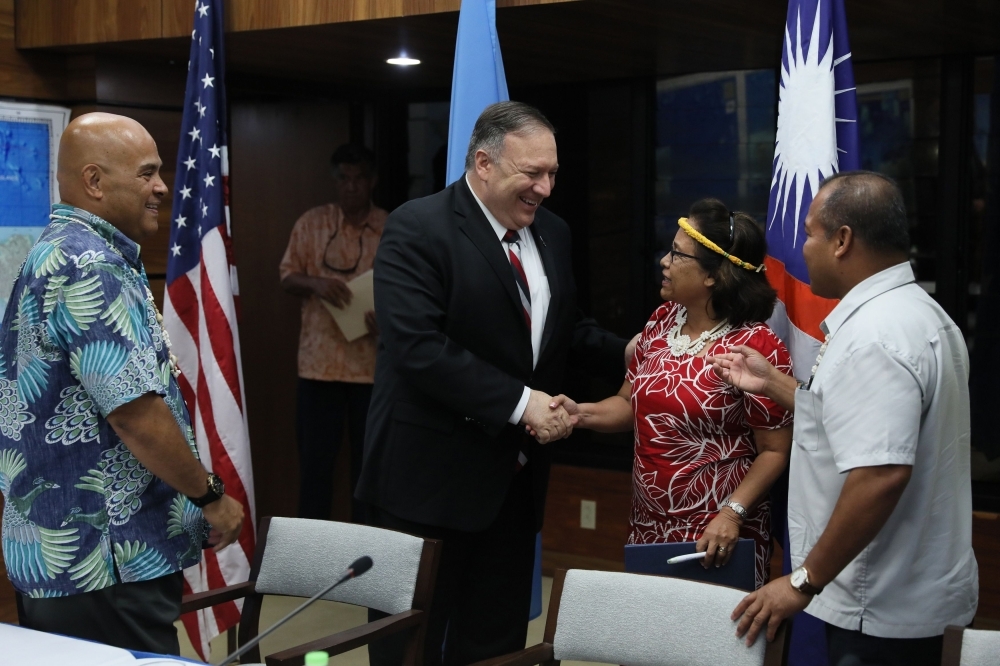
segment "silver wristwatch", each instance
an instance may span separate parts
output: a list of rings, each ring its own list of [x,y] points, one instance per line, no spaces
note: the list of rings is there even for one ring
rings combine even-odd
[[[747,520],[748,512],[744,506],[737,502],[733,501],[729,498],[720,503],[719,508],[729,507],[731,509],[739,516],[741,520]]]

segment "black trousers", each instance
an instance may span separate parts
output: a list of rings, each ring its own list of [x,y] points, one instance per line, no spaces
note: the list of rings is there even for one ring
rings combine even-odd
[[[350,446],[352,522],[367,523],[366,505],[353,497],[361,469],[367,415],[372,392],[372,384],[318,381],[300,378],[298,382],[297,405],[297,437],[300,465],[300,483],[299,516],[303,518],[330,520],[334,468],[343,438],[345,421],[348,428]]]
[[[471,533],[410,522],[377,509],[372,512],[379,526],[444,541],[425,643],[424,666],[464,665],[523,649],[525,645],[530,607],[535,537],[534,510],[529,475],[523,471],[514,477],[505,502],[494,522],[483,532]],[[370,663],[374,666],[399,666],[403,656],[403,639],[389,639],[369,645]],[[369,621],[385,617],[385,613],[369,610]]]
[[[847,630],[827,624],[826,630],[829,660],[829,666],[939,666],[942,656],[943,636],[912,639],[887,638],[865,635],[859,631]]]
[[[129,650],[175,655],[181,654],[175,624],[179,617],[183,588],[183,573],[177,572],[148,581],[117,584],[100,590],[63,597],[45,598],[21,598],[24,614],[23,625],[31,629],[86,639]]]

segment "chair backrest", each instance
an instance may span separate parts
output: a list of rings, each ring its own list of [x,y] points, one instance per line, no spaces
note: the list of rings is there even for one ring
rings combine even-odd
[[[1000,658],[1000,631],[977,630],[954,626],[950,626],[945,629],[942,659],[942,666],[995,666]]]
[[[353,561],[366,554],[372,558],[373,566],[369,572],[335,589],[323,598],[367,607],[393,614],[412,609],[424,543],[423,539],[398,532],[373,527],[330,521],[274,517],[262,532],[257,548],[260,557],[255,586],[256,593],[304,597],[312,597],[342,575]]]
[[[635,574],[579,570],[569,570],[565,575],[555,621],[555,632],[552,638],[555,659],[624,664],[631,666],[761,666],[764,662],[766,642],[762,636],[751,648],[735,636],[735,624],[728,618],[746,592],[731,588],[679,579]]]

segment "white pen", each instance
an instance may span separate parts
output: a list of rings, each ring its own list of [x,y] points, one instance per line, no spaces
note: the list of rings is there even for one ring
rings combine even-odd
[[[667,560],[667,564],[674,564],[689,561],[700,559],[702,559],[708,554],[705,552],[699,552],[695,553],[687,554],[684,555],[676,556]]]

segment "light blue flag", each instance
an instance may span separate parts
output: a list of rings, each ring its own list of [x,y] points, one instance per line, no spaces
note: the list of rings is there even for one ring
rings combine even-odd
[[[495,20],[495,0],[462,0],[459,19],[453,75],[449,125],[446,183],[451,185],[465,173],[465,156],[474,125],[480,114],[488,105],[509,99]]]
[[[457,34],[450,109],[446,181],[450,185],[465,174],[465,158],[474,125],[482,111],[491,104],[509,100],[508,91],[495,21],[495,0],[462,0]],[[536,536],[535,560],[529,618],[533,619],[541,615],[541,535]]]

